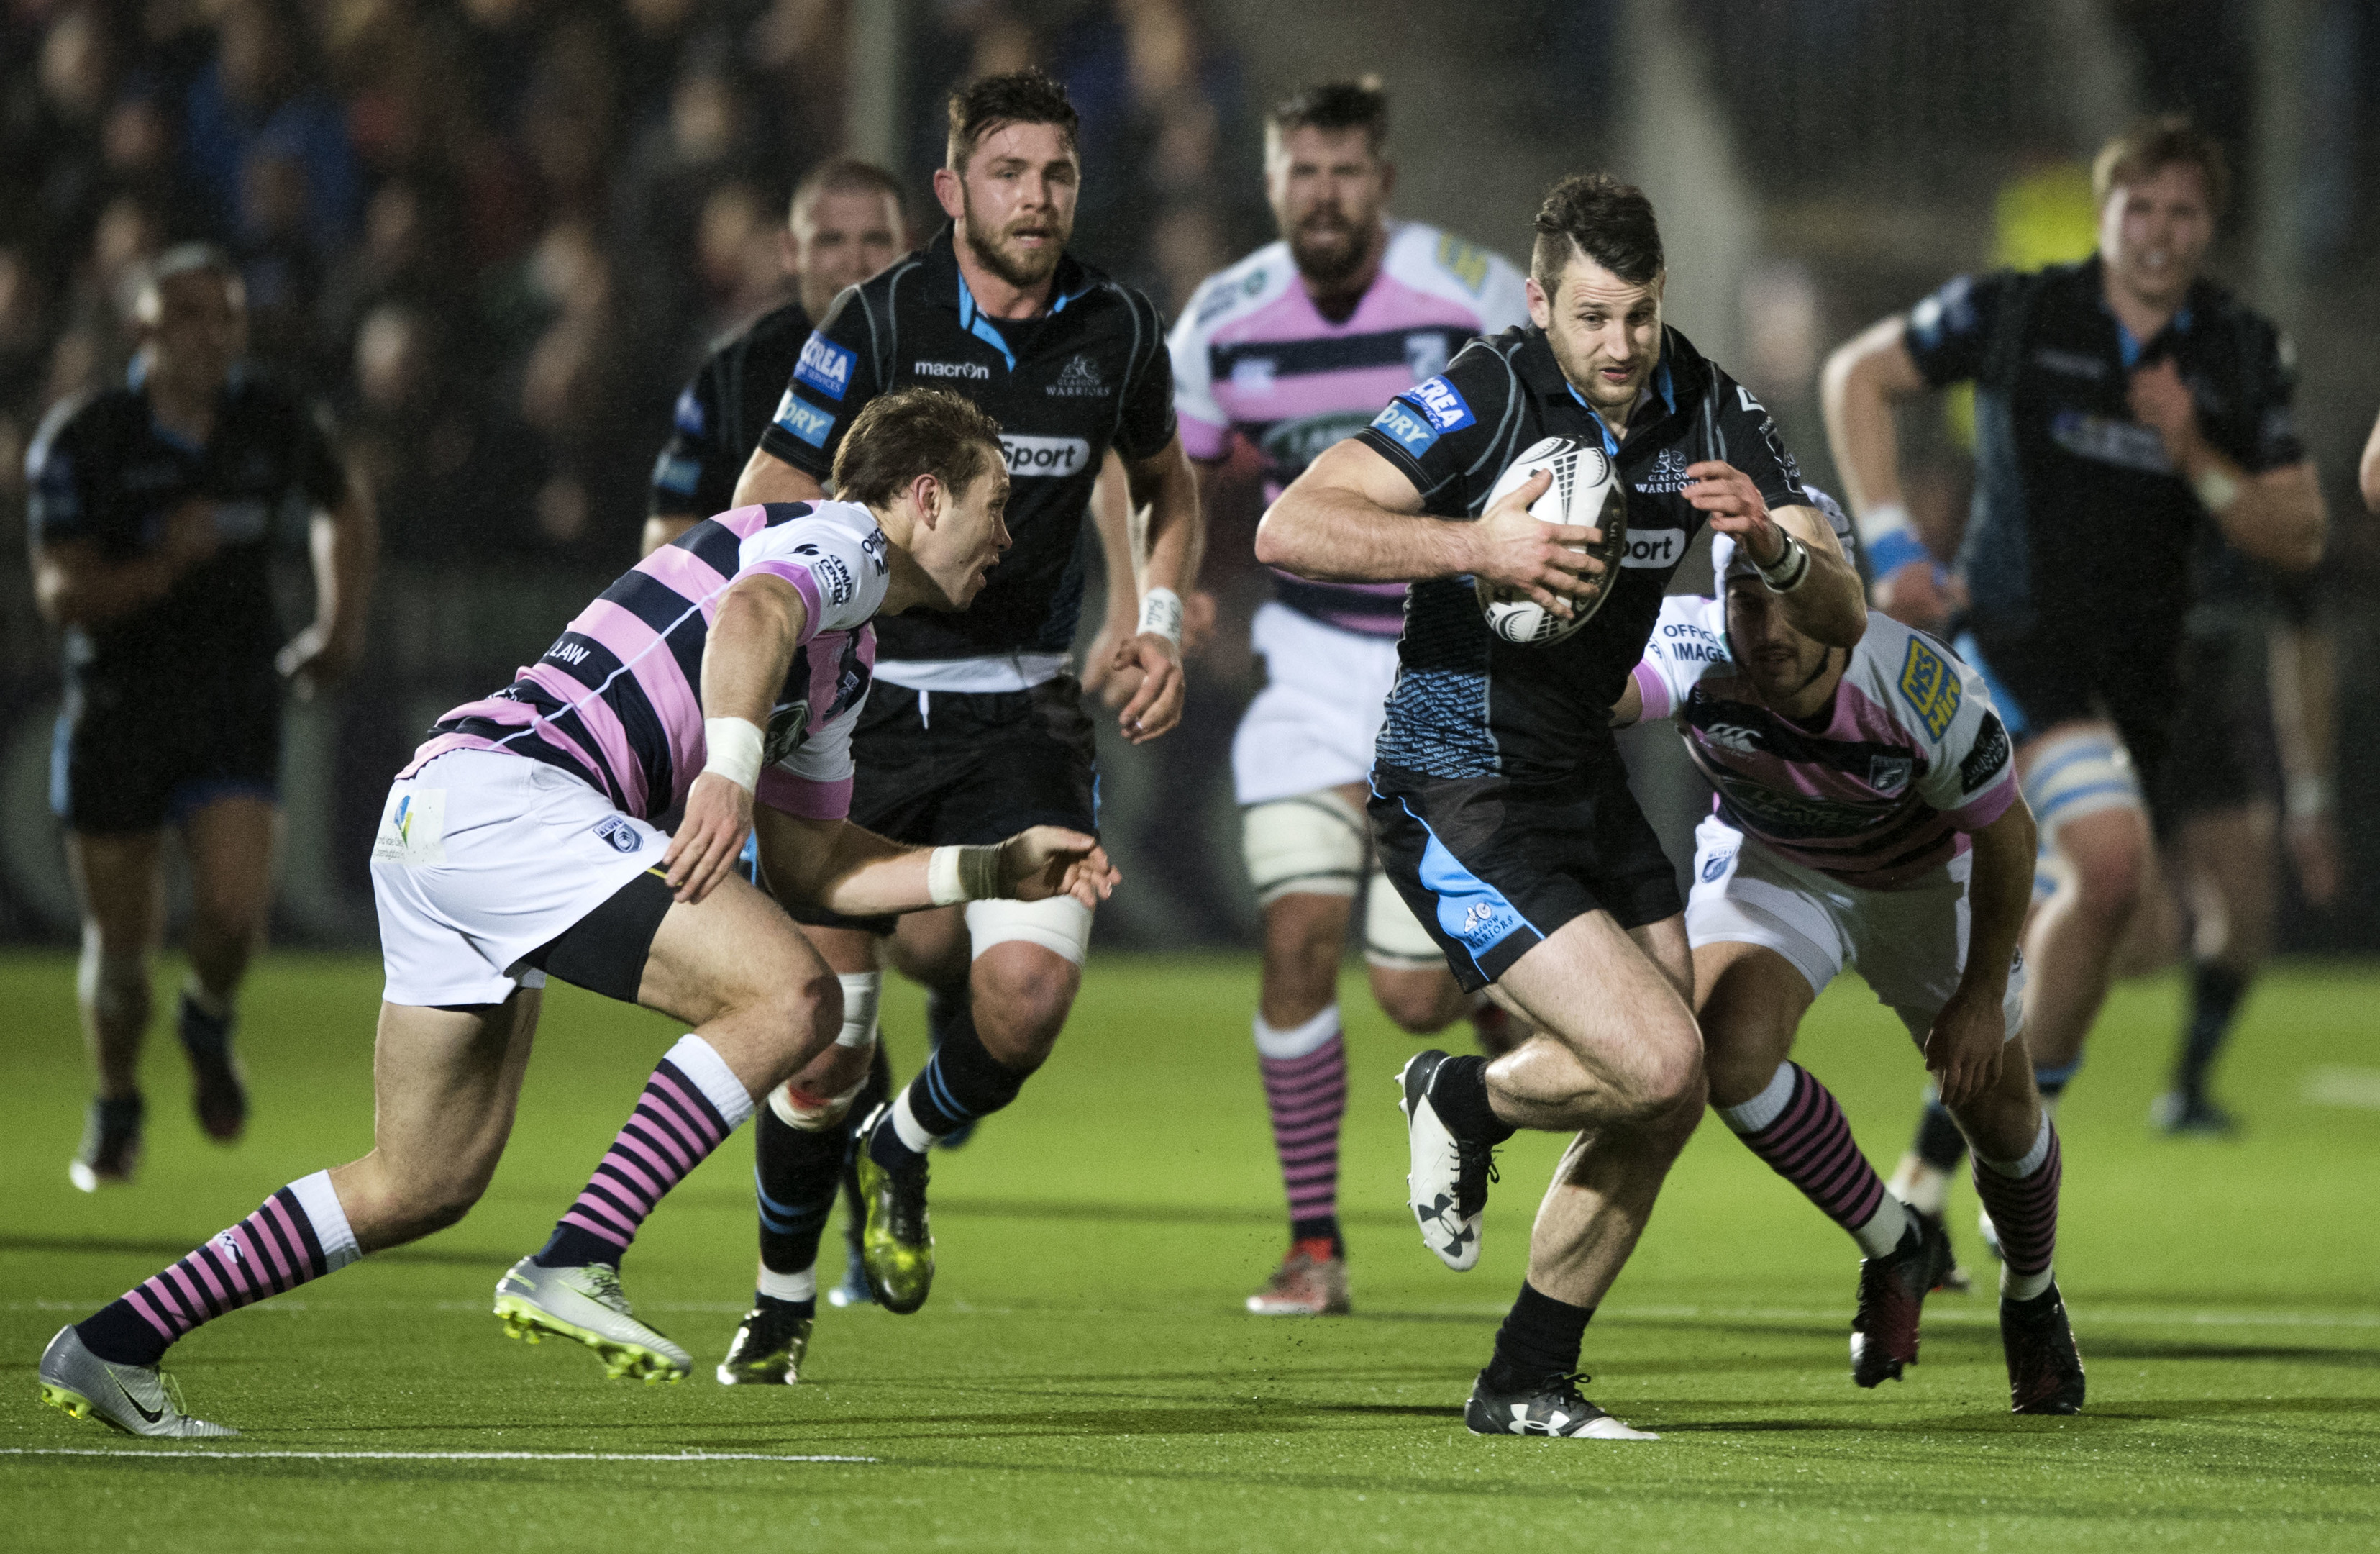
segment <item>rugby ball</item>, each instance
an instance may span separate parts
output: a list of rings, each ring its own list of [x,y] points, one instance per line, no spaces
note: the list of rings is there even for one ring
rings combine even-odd
[[[1574,613],[1565,620],[1515,589],[1475,580],[1477,599],[1488,627],[1500,639],[1520,646],[1538,646],[1562,640],[1588,622],[1609,596],[1627,545],[1624,486],[1617,478],[1613,464],[1601,447],[1558,435],[1527,447],[1500,476],[1489,493],[1489,506],[1519,489],[1540,471],[1551,471],[1552,482],[1528,509],[1533,516],[1546,523],[1602,528],[1602,542],[1591,547],[1571,547],[1598,557],[1607,570],[1591,579],[1593,592],[1572,600]]]

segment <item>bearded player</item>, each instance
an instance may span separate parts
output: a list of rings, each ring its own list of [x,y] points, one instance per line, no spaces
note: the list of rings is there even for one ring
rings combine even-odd
[[[1232,759],[1246,864],[1264,916],[1264,969],[1253,1035],[1290,1207],[1290,1251],[1268,1285],[1246,1302],[1257,1315],[1341,1314],[1350,1309],[1345,1252],[1336,1210],[1339,1135],[1346,1092],[1346,1063],[1335,989],[1354,899],[1366,894],[1364,945],[1374,998],[1401,1028],[1427,1034],[1479,1004],[1458,989],[1440,953],[1372,861],[1363,785],[1395,670],[1405,589],[1402,583],[1316,583],[1280,572],[1275,599],[1257,609],[1252,637],[1267,679],[1236,734]],[[1389,397],[1439,371],[1467,340],[1526,322],[1524,278],[1506,261],[1428,226],[1385,217],[1396,169],[1384,154],[1389,101],[1368,79],[1308,86],[1284,101],[1266,121],[1266,189],[1282,237],[1204,283],[1171,334],[1175,405],[1185,450],[1206,470],[1226,458],[1236,435],[1261,452],[1269,498],[1277,497],[1321,451],[1363,429]]]

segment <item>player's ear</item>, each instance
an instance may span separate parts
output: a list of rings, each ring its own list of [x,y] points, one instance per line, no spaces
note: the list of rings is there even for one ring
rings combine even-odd
[[[1551,317],[1551,299],[1534,272],[1525,278],[1524,292],[1527,308],[1532,322],[1541,329],[1549,328]]]
[[[932,180],[935,195],[946,216],[954,221],[958,220],[964,212],[963,176],[953,167],[945,166],[935,170]]]
[[[948,502],[949,493],[939,479],[929,472],[922,472],[914,478],[909,491],[921,523],[927,528],[937,528]]]

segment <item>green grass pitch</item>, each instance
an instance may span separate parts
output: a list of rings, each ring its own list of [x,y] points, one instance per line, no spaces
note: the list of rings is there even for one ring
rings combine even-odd
[[[1863,1394],[1846,1374],[1853,1246],[1710,1121],[1676,1169],[1642,1247],[1587,1333],[1591,1397],[1664,1439],[1646,1444],[1472,1439],[1458,1410],[1523,1270],[1526,1223],[1555,1149],[1543,1136],[1507,1149],[1479,1269],[1457,1277],[1425,1254],[1405,1216],[1391,1074],[1409,1050],[1348,978],[1354,1083],[1343,1176],[1357,1316],[1325,1321],[1257,1320],[1238,1310],[1281,1249],[1280,1198],[1246,1028],[1255,969],[1246,959],[1096,959],[1060,1054],[1017,1106],[934,1167],[941,1279],[921,1315],[824,1312],[802,1388],[722,1390],[708,1378],[751,1288],[750,1143],[740,1135],[665,1202],[625,1266],[640,1309],[696,1353],[698,1376],[674,1389],[612,1383],[577,1345],[507,1343],[487,1307],[501,1269],[539,1244],[603,1149],[673,1027],[567,989],[552,995],[510,1152],[484,1204],[448,1232],[202,1329],[170,1357],[192,1408],[248,1432],[216,1448],[138,1444],[37,1405],[33,1366],[47,1335],[246,1213],[273,1187],[367,1147],[376,965],[358,959],[276,956],[253,979],[242,1036],[258,1104],[249,1139],[227,1151],[200,1138],[170,1034],[152,1044],[150,1153],[139,1185],[88,1199],[65,1179],[86,1092],[63,956],[0,958],[10,1037],[0,1055],[0,1495],[9,1547],[30,1548],[1131,1549],[2306,1549],[2380,1547],[2380,973],[2310,966],[2277,973],[2254,994],[2222,1080],[2251,1129],[2233,1144],[2163,1142],[2143,1127],[2177,1015],[2170,980],[2120,989],[2065,1112],[2067,1215],[2058,1264],[2090,1373],[2090,1411],[2076,1420],[2010,1418],[1989,1296],[1936,1296],[1911,1379]],[[1904,1143],[1921,1069],[1899,1027],[1852,984],[1816,1006],[1798,1054],[1837,1089],[1879,1165]],[[887,1028],[905,1074],[920,1056],[918,998],[888,989]],[[1962,1188],[1952,1224],[1973,1257],[1972,1196]]]

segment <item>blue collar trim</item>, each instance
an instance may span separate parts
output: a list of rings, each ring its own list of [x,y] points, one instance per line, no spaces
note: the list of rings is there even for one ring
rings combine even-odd
[[[1619,454],[1619,445],[1601,418],[1579,393],[1575,386],[1565,380],[1565,387],[1571,396],[1592,419],[1601,437],[1607,455],[1616,459]]]
[[[999,351],[1011,372],[1017,367],[1015,355],[995,325],[981,314],[962,273],[958,278],[959,314],[962,327],[974,336],[986,342]]]

